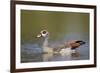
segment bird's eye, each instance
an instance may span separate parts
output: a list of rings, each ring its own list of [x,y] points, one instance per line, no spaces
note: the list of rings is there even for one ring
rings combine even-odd
[[[47,32],[45,31],[41,32],[44,34]]]

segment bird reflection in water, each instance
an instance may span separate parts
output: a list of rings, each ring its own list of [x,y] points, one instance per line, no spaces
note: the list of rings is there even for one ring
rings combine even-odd
[[[55,53],[43,53],[42,58],[43,56],[43,60],[44,62],[51,61],[63,61],[67,60],[65,61],[70,60],[79,60],[80,58],[80,53],[81,52],[77,51],[76,52],[68,54],[63,54],[59,53],[53,54]]]

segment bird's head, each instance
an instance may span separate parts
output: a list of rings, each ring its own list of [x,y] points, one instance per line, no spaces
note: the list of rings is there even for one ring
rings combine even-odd
[[[44,37],[44,38],[48,36],[48,34],[49,34],[47,30],[44,30],[40,31],[40,32],[37,36],[37,38]]]

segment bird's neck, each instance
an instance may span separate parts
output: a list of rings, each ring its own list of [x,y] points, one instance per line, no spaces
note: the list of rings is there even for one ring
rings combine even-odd
[[[48,37],[45,37],[44,40],[43,47],[48,47]]]

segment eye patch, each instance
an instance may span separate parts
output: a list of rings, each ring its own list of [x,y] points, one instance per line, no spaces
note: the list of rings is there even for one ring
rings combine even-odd
[[[44,34],[47,32],[45,31],[41,32]]]

